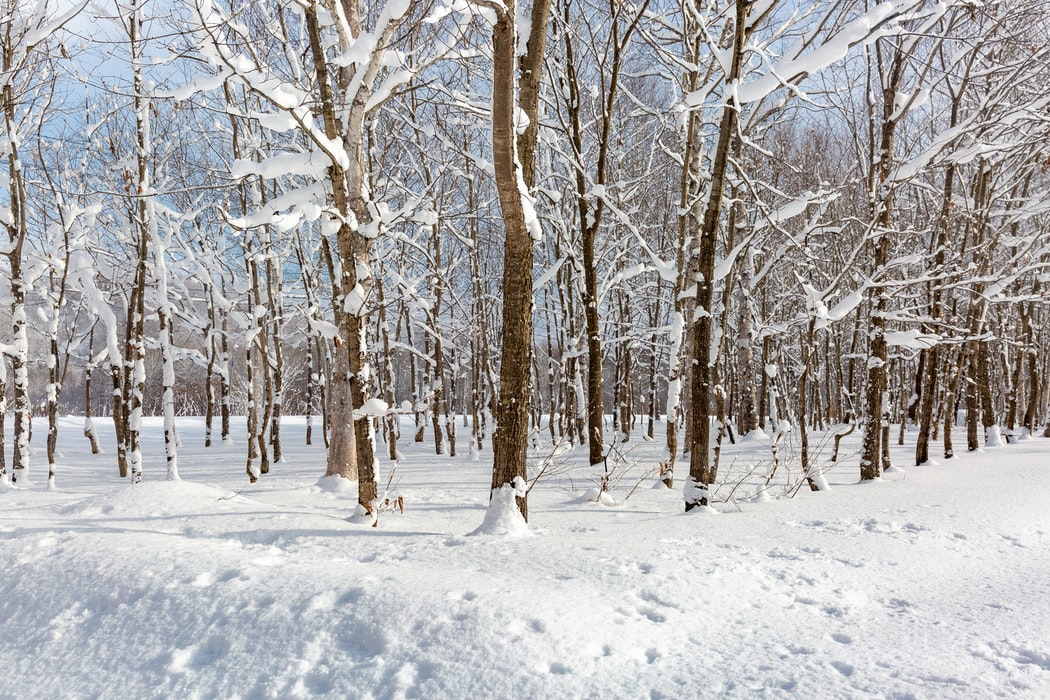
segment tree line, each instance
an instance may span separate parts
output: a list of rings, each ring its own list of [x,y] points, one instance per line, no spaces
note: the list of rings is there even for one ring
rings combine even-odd
[[[33,411],[47,414],[49,479],[54,480],[58,414],[83,410],[86,435],[98,449],[93,416],[113,417],[119,475],[142,478],[141,419],[145,413],[163,414],[168,477],[178,478],[176,413],[205,414],[208,441],[229,439],[231,413],[247,415],[246,475],[254,482],[281,459],[281,418],[288,410],[309,415],[307,438],[327,445],[327,473],[358,480],[361,511],[375,514],[380,453],[396,460],[399,440],[431,440],[437,454],[493,454],[493,491],[512,485],[524,516],[529,445],[584,445],[596,469],[619,443],[644,437],[667,440],[660,474],[669,488],[682,480],[685,509],[709,505],[724,442],[749,433],[797,434],[801,472],[812,490],[825,487],[808,445],[810,431],[863,432],[859,477],[875,479],[889,466],[889,444],[914,429],[916,465],[954,454],[952,426],[965,421],[967,449],[1038,434],[1050,414],[1048,107],[1050,7],[1044,3],[833,0],[800,4],[765,0],[533,0],[386,0],[124,0],[36,5],[0,0],[4,170],[0,214],[8,235],[0,418],[14,421],[10,469],[0,448],[0,474],[25,480]]]

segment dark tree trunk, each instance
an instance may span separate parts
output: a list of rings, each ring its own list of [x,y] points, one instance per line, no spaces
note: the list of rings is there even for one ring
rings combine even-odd
[[[711,358],[715,255],[727,172],[739,113],[737,104],[731,99],[722,109],[718,140],[712,163],[710,193],[698,239],[696,254],[699,266],[696,306],[700,313],[693,326],[693,362],[691,383],[692,423],[690,433],[690,462],[689,481],[685,489],[685,510],[689,511],[698,506],[708,506],[710,498],[709,490],[717,475],[717,465],[712,462],[710,451],[710,427],[709,414],[712,395],[710,373],[715,358]],[[745,0],[737,0],[730,70],[726,78],[727,84],[732,84],[740,78],[748,31],[748,18],[752,3]]]

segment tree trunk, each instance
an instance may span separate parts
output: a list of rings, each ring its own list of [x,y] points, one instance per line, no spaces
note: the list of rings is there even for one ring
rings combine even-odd
[[[893,193],[890,178],[893,169],[897,118],[895,114],[897,93],[903,75],[903,56],[898,52],[893,55],[886,82],[883,86],[878,150],[872,154],[874,167],[869,182],[869,191],[872,198],[874,246],[872,265],[872,277],[880,276],[889,261],[891,233],[890,228],[893,217]],[[860,463],[860,479],[867,480],[879,478],[884,468],[883,425],[888,425],[887,384],[888,345],[886,339],[886,318],[889,308],[889,296],[886,285],[872,286],[873,297],[869,316],[870,338],[866,392],[866,424]],[[871,122],[873,131],[876,123],[873,116]]]
[[[84,400],[85,412],[83,434],[89,440],[90,448],[93,455],[101,453],[96,430],[92,418],[92,377],[94,365],[93,341],[94,335],[94,324],[89,332],[88,359],[85,369],[84,384]],[[4,471],[0,469],[0,475]]]
[[[25,302],[25,284],[22,267],[22,251],[28,232],[26,217],[26,197],[21,160],[19,156],[16,119],[17,105],[12,82],[9,78],[3,86],[2,96],[6,135],[8,193],[11,220],[5,222],[8,234],[6,256],[9,263],[10,310],[12,327],[10,348],[6,351],[11,361],[14,397],[14,444],[11,481],[15,482],[26,479],[30,456],[29,437],[31,429],[31,408],[29,400],[28,373],[29,354]],[[22,58],[14,55],[14,47],[8,44],[4,47],[3,66],[5,75],[14,68],[14,60]]]
[[[345,165],[333,158],[327,169],[334,210],[332,217],[337,223],[338,277],[332,280],[339,339],[343,347],[338,349],[331,388],[332,438],[329,450],[327,473],[358,479],[358,505],[374,517],[378,492],[373,427],[369,417],[353,413],[365,403],[369,370],[363,317],[372,286],[369,228],[373,225],[373,213],[366,198],[364,145],[365,125],[372,86],[398,22],[388,24],[366,66],[342,67],[336,73],[336,81],[342,93],[338,107],[330,80],[328,64],[315,5],[310,5],[304,13],[320,98],[320,110],[327,138],[341,140],[346,156]],[[345,0],[339,6],[353,36],[341,36],[342,48],[347,52],[360,31],[360,7]],[[351,83],[358,77],[355,93],[349,93]],[[354,70],[364,71],[364,76],[355,76]]]
[[[690,466],[689,479],[684,492],[685,510],[689,511],[696,507],[709,505],[710,489],[717,475],[717,465],[712,463],[710,452],[710,401],[712,396],[710,372],[718,357],[711,357],[715,255],[727,173],[739,112],[734,98],[727,94],[727,101],[722,110],[717,146],[713,157],[709,198],[705,210],[703,224],[693,250],[698,259],[697,293],[696,304],[698,317],[693,326],[693,363],[691,383],[692,423],[690,434]],[[748,32],[748,19],[752,2],[737,0],[730,70],[726,78],[726,85],[733,85],[740,78]]]
[[[527,221],[523,198],[528,195],[522,189],[534,186],[538,92],[549,8],[549,0],[536,0],[533,5],[529,44],[522,60],[521,108],[528,118],[528,127],[515,144],[515,67],[516,53],[515,2],[508,0],[498,10],[493,32],[492,146],[494,171],[505,232],[503,284],[503,322],[499,396],[496,411],[492,490],[526,479],[526,470],[532,361],[532,273],[533,233],[539,234],[538,220]],[[522,496],[516,499],[523,518],[528,519],[527,499]]]

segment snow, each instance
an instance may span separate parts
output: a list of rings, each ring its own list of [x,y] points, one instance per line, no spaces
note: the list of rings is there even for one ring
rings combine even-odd
[[[770,436],[760,427],[756,427],[740,438],[744,442],[750,441],[753,442],[763,442],[768,443],[770,440]]]
[[[432,444],[403,441],[396,477],[405,512],[381,511],[377,529],[350,523],[358,495],[351,481],[324,479],[323,447],[304,445],[305,418],[286,418],[282,429],[286,459],[250,486],[244,474],[244,423],[235,424],[234,444],[203,448],[203,419],[179,418],[181,483],[164,481],[162,420],[143,418],[144,482],[134,486],[116,477],[110,424],[95,418],[105,455],[92,456],[81,431],[83,417],[61,418],[57,491],[41,486],[0,490],[0,568],[5,572],[0,599],[0,697],[314,697],[367,698],[562,697],[1050,698],[1050,511],[1050,440],[1038,437],[919,468],[897,469],[874,482],[857,484],[859,431],[843,441],[839,462],[829,463],[828,437],[811,431],[814,466],[833,491],[788,495],[795,434],[785,436],[777,477],[762,499],[751,498],[768,465],[769,444],[756,441],[723,447],[719,484],[710,491],[719,518],[683,515],[682,492],[643,475],[663,458],[663,437],[631,445],[628,473],[611,492],[618,506],[581,502],[573,485],[592,485],[585,447],[560,455],[562,470],[539,481],[529,494],[529,525],[516,519],[512,488],[489,497],[491,459],[434,457]],[[908,464],[915,445],[891,446],[896,464]]]
[[[940,335],[936,334],[925,334],[916,329],[912,329],[905,331],[891,331],[885,333],[886,342],[888,346],[903,347],[916,350],[927,349],[935,346],[942,339]]]
[[[1000,426],[996,425],[991,425],[986,428],[985,432],[986,436],[985,443],[985,447],[999,447],[1004,445],[1005,443]]]
[[[389,410],[388,404],[384,401],[378,398],[366,399],[361,408],[354,411],[356,417],[361,417],[365,416],[378,417],[385,416]]]
[[[240,179],[255,175],[268,179],[274,179],[287,174],[310,176],[315,179],[321,178],[329,164],[324,156],[317,152],[285,152],[267,158],[261,161],[257,161],[247,158],[234,161],[230,169],[230,176],[236,179]]]
[[[518,186],[526,227],[530,237],[534,243],[542,242],[542,227],[535,206],[535,200],[530,194],[527,186],[523,178],[522,171],[520,165],[516,163],[515,168]]]
[[[789,81],[800,75],[811,75],[816,74],[845,57],[851,46],[860,42],[872,41],[880,35],[877,28],[898,10],[893,3],[880,3],[866,13],[854,19],[834,34],[825,42],[803,55],[786,57],[778,61],[771,71],[739,88],[737,98],[739,103],[744,104],[755,102],[762,99],[783,85],[785,81]]]
[[[864,297],[864,292],[862,288],[846,296],[827,313],[827,319],[832,322],[840,320],[849,314],[861,304]]]
[[[521,514],[516,502],[517,497],[524,497],[526,493],[526,485],[519,475],[514,480],[513,484],[505,484],[500,488],[493,491],[482,525],[470,535],[500,535],[520,537],[529,535],[528,525]]]

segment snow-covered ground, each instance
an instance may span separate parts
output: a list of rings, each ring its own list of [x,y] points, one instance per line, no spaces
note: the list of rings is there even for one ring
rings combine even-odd
[[[783,464],[771,490],[754,497],[768,464],[768,444],[750,441],[724,451],[720,513],[682,514],[681,492],[654,486],[660,444],[642,442],[625,453],[631,469],[616,467],[613,506],[579,499],[596,482],[583,453],[560,454],[530,495],[530,532],[524,536],[475,534],[486,514],[490,463],[485,459],[434,457],[430,446],[406,443],[394,479],[405,513],[383,513],[377,529],[348,522],[357,491],[321,482],[323,449],[303,445],[304,422],[288,418],[283,429],[286,460],[254,486],[244,476],[243,443],[203,449],[203,420],[181,421],[180,482],[165,482],[160,424],[146,422],[146,481],[134,487],[118,479],[107,426],[100,424],[108,455],[90,456],[77,419],[63,421],[57,491],[48,491],[40,452],[30,473],[31,487],[0,492],[0,698],[291,698],[324,695],[342,698],[689,698],[693,697],[920,698],[1050,697],[1050,439],[1036,438],[926,467],[891,471],[881,482],[858,485],[856,454],[847,454],[827,475],[832,491],[782,497],[796,475]],[[899,453],[898,463],[908,465],[912,439]]]

